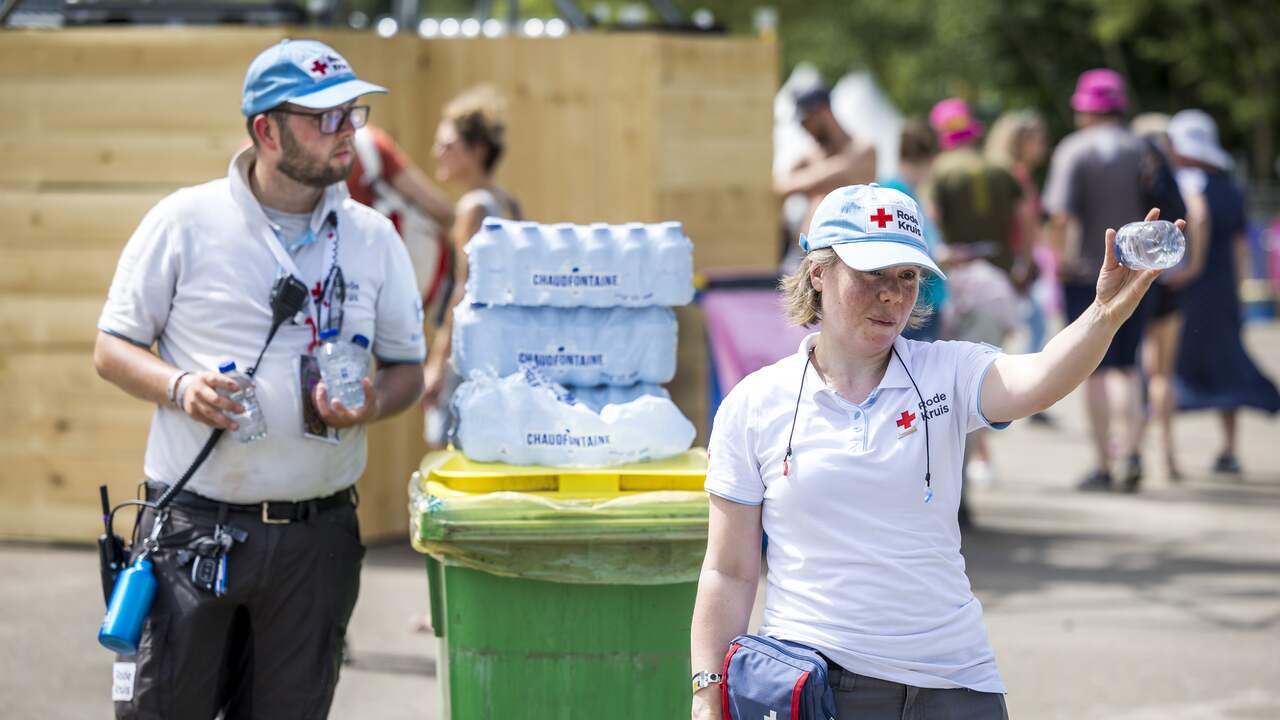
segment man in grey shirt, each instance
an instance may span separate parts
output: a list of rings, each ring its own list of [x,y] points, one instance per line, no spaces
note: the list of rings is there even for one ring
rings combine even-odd
[[[1107,228],[1118,228],[1131,219],[1146,214],[1140,181],[1144,145],[1122,122],[1127,103],[1124,81],[1114,70],[1098,69],[1082,73],[1071,101],[1078,130],[1062,140],[1053,153],[1042,203],[1051,215],[1050,242],[1059,256],[1068,322],[1075,320],[1088,308],[1095,295],[1096,268],[1102,264],[1105,248],[1103,239]],[[1116,444],[1125,462],[1121,490],[1135,492],[1142,474],[1137,445],[1142,422],[1136,353],[1142,337],[1147,314],[1145,301],[1118,332],[1100,366],[1085,383],[1087,409],[1097,466],[1080,485],[1081,490],[1110,490],[1113,484],[1108,454],[1113,420],[1117,425]],[[1113,406],[1107,392],[1107,374],[1119,373],[1121,396]],[[1114,418],[1111,407],[1123,408]]]

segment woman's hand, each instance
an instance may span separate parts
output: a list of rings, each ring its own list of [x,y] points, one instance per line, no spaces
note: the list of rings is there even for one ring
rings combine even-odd
[[[692,720],[719,720],[723,717],[721,685],[711,685],[700,690],[693,695],[692,710],[691,716]]]
[[[432,409],[440,402],[446,381],[447,372],[448,368],[428,361],[424,368],[424,392],[420,402],[423,411]]]
[[[1156,278],[1161,274],[1162,270],[1136,270],[1120,264],[1115,252],[1116,230],[1108,229],[1105,234],[1105,258],[1097,281],[1095,302],[1100,306],[1105,317],[1118,326],[1130,317],[1140,301]],[[1159,210],[1153,207],[1144,219],[1149,222],[1159,218]],[[1178,220],[1175,224],[1181,232],[1185,226],[1185,220]]]

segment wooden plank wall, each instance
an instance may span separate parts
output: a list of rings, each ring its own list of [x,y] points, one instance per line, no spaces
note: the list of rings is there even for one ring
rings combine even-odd
[[[9,101],[0,119],[0,332],[0,404],[11,423],[0,444],[0,536],[83,541],[98,534],[96,485],[106,481],[117,499],[132,495],[139,474],[151,409],[96,377],[89,359],[97,318],[121,248],[146,210],[170,190],[223,176],[231,156],[246,140],[238,105],[245,67],[260,50],[290,34],[283,29],[145,29],[8,32],[0,44],[0,96]],[[509,102],[509,145],[498,179],[520,197],[530,219],[551,222],[682,220],[694,242],[697,269],[729,265],[772,267],[775,218],[770,191],[771,101],[778,80],[775,49],[758,41],[630,35],[577,35],[557,40],[516,38],[429,41],[345,33],[306,33],[338,48],[364,78],[392,88],[390,96],[370,98],[373,117],[430,174],[432,141],[443,103],[464,89],[485,82],[495,85]],[[363,531],[371,538],[402,537],[406,530],[405,485],[423,450],[419,414],[410,412],[371,431],[368,471],[361,481]],[[699,309],[681,310],[680,369],[672,392],[705,438],[706,354]]]

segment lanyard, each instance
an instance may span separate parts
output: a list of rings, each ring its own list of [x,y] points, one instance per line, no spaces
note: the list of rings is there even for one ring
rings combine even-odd
[[[322,223],[319,234],[326,242],[323,271],[317,280],[308,283],[308,291],[310,310],[305,321],[311,330],[312,338],[308,350],[312,351],[318,344],[318,335],[321,330],[331,328],[341,329],[346,292],[344,279],[337,261],[339,242],[337,215],[331,211]],[[266,242],[278,264],[280,275],[289,274],[307,280],[300,270],[273,229],[272,235]],[[318,241],[315,232],[309,228],[307,235],[293,247],[303,247]]]

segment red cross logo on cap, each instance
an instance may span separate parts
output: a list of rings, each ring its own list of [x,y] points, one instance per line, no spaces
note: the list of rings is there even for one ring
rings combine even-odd
[[[907,411],[903,411],[900,418],[897,420],[896,425],[903,428],[905,430],[910,429],[911,425],[917,416]]]
[[[885,208],[877,208],[877,213],[869,218],[872,221],[877,223],[881,229],[884,229],[893,218],[893,216],[887,213]]]
[[[323,75],[327,72],[328,65],[320,60],[316,59],[311,67],[312,72]]]

